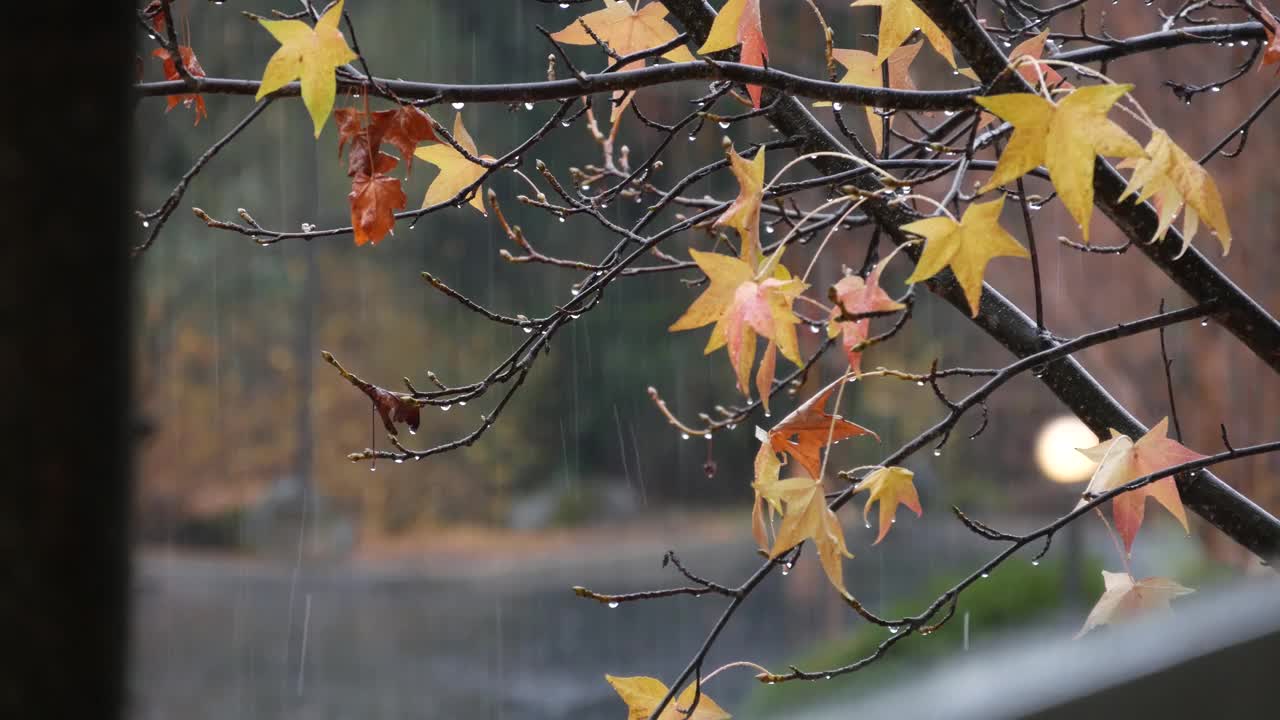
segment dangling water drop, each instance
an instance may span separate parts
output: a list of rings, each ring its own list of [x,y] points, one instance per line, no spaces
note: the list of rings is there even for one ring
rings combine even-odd
[[[682,432],[681,437],[682,440],[686,440],[690,439],[690,435],[687,433],[683,433]]]
[[[440,410],[443,412],[447,412],[451,409],[451,405],[450,404],[440,405]]]
[[[895,634],[899,631],[899,627],[894,625],[891,625],[886,628],[888,629],[890,633]]]
[[[452,108],[456,110],[461,110],[465,107],[465,103],[461,102],[455,102],[451,104]]]
[[[730,123],[727,121],[723,121],[723,120],[718,123],[718,126],[722,129],[727,129],[730,127]]]
[[[526,111],[530,111],[534,108],[534,104],[531,102],[524,102],[524,107]]]
[[[833,110],[838,112],[842,110],[842,104],[838,102],[834,102],[836,103],[832,103],[832,106]]]
[[[619,606],[619,602],[615,601],[610,601],[607,606],[611,609],[615,609]]]

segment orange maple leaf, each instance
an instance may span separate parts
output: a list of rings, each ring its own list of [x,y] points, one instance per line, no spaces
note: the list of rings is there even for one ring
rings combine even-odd
[[[879,440],[878,435],[872,431],[835,415],[828,414],[824,408],[831,394],[846,378],[842,376],[798,407],[767,433],[771,446],[777,452],[785,452],[795,458],[812,476],[817,477],[821,472],[821,454],[829,439],[833,444],[843,439],[869,434]]]
[[[167,99],[166,114],[180,103],[186,107],[193,108],[195,117],[194,124],[198,125],[201,119],[208,117],[205,102],[202,96],[198,94],[182,94],[180,95],[169,95]],[[189,74],[193,77],[201,78],[206,76],[192,49],[188,46],[179,46],[179,52],[184,66]],[[166,80],[182,80],[170,52],[162,48],[153,51],[152,55],[162,60],[163,72]],[[156,16],[161,18],[161,25],[163,16]]]
[[[841,321],[837,319],[843,315],[842,310],[853,315],[864,313],[901,310],[906,306],[889,297],[879,285],[879,279],[889,258],[886,258],[874,267],[865,280],[857,275],[845,276],[831,288],[838,304],[832,310],[828,326],[828,337],[843,336],[842,341],[852,372],[861,372],[861,345],[869,336],[870,318]]]
[[[417,108],[404,107],[396,109],[370,113],[347,108],[336,110],[334,114],[339,131],[339,154],[350,141],[347,173],[352,179],[352,188],[348,196],[355,243],[360,246],[369,243],[376,244],[392,230],[395,220],[394,212],[406,208],[407,200],[400,179],[387,174],[399,164],[396,158],[379,150],[384,141],[395,145],[406,159],[406,166],[411,161],[414,146],[421,141],[435,138],[430,119]]]
[[[376,244],[392,230],[395,221],[394,212],[406,208],[407,198],[403,190],[400,179],[387,175],[398,163],[397,159],[385,153],[378,152],[376,161],[371,168],[362,168],[353,175],[352,188],[348,196],[355,242],[359,246],[368,242]]]
[[[706,41],[696,52],[703,55],[741,45],[740,63],[764,68],[768,59],[768,51],[761,25],[760,0],[728,0],[717,15]],[[747,90],[755,109],[760,107],[762,87],[757,85],[748,85]]]
[[[1274,64],[1280,64],[1280,42],[1277,38],[1277,31],[1280,27],[1280,22],[1270,10],[1264,6],[1259,6],[1262,14],[1263,27],[1267,42],[1264,48],[1262,60],[1259,70],[1266,66]],[[1277,75],[1280,75],[1280,68],[1277,68]]]
[[[1205,457],[1167,437],[1167,416],[1136,442],[1114,430],[1111,439],[1089,448],[1079,451],[1099,463],[1085,493],[1096,495],[1112,490],[1138,478]],[[1167,477],[1120,495],[1112,499],[1112,510],[1116,528],[1124,542],[1126,553],[1130,551],[1144,518],[1146,498],[1150,497],[1166,508],[1189,531],[1187,518],[1174,477]]]
[[[335,110],[334,114],[339,132],[339,156],[348,142],[352,143],[349,165],[353,173],[368,165],[371,152],[383,143],[389,143],[395,146],[406,163],[406,172],[411,170],[415,147],[425,142],[438,142],[431,120],[423,111],[411,106],[402,106],[395,109],[373,112],[364,112],[349,108]]]

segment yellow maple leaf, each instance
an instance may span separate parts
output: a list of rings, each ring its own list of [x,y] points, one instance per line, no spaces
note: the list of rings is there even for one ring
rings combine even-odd
[[[728,0],[717,14],[706,40],[697,52],[702,55],[741,45],[739,62],[763,68],[767,61],[768,52],[761,25],[760,0]],[[763,90],[760,85],[748,85],[747,90],[755,108],[759,109]]]
[[[673,332],[695,329],[714,322],[715,326],[704,350],[706,355],[726,345],[740,390],[749,396],[748,379],[754,360],[757,334],[775,342],[783,355],[797,365],[802,365],[795,327],[798,321],[791,309],[794,301],[808,286],[794,277],[774,258],[760,266],[762,270],[774,269],[768,277],[757,278],[752,266],[740,259],[721,254],[691,250],[691,256],[709,279],[709,286],[668,329]]]
[[[1016,64],[1019,75],[1034,88],[1038,88],[1043,78],[1043,85],[1049,88],[1073,89],[1073,85],[1065,80],[1053,67],[1039,62],[1041,58],[1050,30],[1047,28],[1039,34],[1021,42],[1008,53],[1010,65]],[[983,111],[980,115],[978,129],[981,130],[995,121],[995,117]],[[978,77],[970,68],[958,69],[958,73],[976,82],[981,82]],[[1022,62],[1017,62],[1022,58]]]
[[[740,237],[741,245],[739,256],[752,267],[758,266],[762,256],[759,226],[764,192],[765,154],[764,149],[758,149],[756,155],[749,161],[741,157],[731,146],[726,152],[732,173],[738,182],[740,191],[734,201],[715,221],[714,226],[728,226],[734,228]]]
[[[320,134],[327,118],[332,110],[336,95],[335,68],[357,59],[357,55],[351,50],[338,26],[342,13],[344,0],[340,0],[320,17],[314,28],[299,20],[269,20],[258,17],[258,22],[280,42],[282,46],[269,58],[256,98],[260,99],[296,79],[300,79],[303,100],[313,120],[316,138]]]
[[[883,87],[883,75],[880,68],[881,63],[875,55],[864,51],[838,48],[832,50],[833,58],[846,68],[846,73],[840,83],[868,87]],[[894,89],[916,90],[915,86],[909,74],[909,69],[923,44],[918,42],[895,49],[888,57],[889,88]],[[863,106],[877,154],[881,151],[883,140],[882,119],[873,106]],[[814,102],[815,107],[831,106],[831,101]],[[889,116],[890,125],[896,120],[897,114]]]
[[[783,511],[780,498],[776,490],[780,472],[781,464],[776,454],[770,445],[768,435],[758,428],[757,433],[762,443],[754,462],[754,477],[752,485],[754,496],[752,516],[752,528],[753,536],[760,548],[767,551],[769,543],[764,511],[768,509],[770,519]]]
[[[645,676],[621,677],[606,675],[606,679],[628,707],[628,720],[647,720],[668,692],[668,687],[657,679]],[[658,715],[658,720],[728,720],[732,717],[703,691],[699,697],[697,706],[691,714],[687,712],[698,692],[697,686],[691,684]]]
[[[605,9],[588,13],[552,35],[557,42],[573,45],[596,45],[595,41],[582,26],[583,22],[617,54],[624,56],[663,45],[680,34],[665,18],[669,10],[660,2],[651,2],[638,9],[633,9],[630,3],[619,0],[604,0]],[[663,54],[663,58],[677,62],[691,62],[695,59],[686,47],[682,45]]]
[[[660,2],[651,2],[636,10],[629,3],[619,0],[604,0],[605,9],[588,13],[551,36],[557,41],[571,45],[595,45],[596,41],[582,26],[583,22],[618,55],[625,56],[663,45],[680,34],[665,18],[669,10]],[[695,59],[686,46],[682,45],[662,54],[663,58],[676,62],[691,62]],[[627,97],[625,101],[616,102],[611,112],[611,122],[617,121],[634,92],[618,91],[613,94],[615,98]],[[619,70],[643,65],[645,61],[641,60],[624,65]]]
[[[1128,619],[1146,612],[1169,612],[1171,599],[1195,592],[1167,578],[1151,577],[1136,581],[1127,573],[1114,573],[1102,570],[1105,589],[1104,593],[1089,614],[1083,626],[1076,636],[1078,638],[1098,626]]]
[[[869,526],[868,514],[873,503],[879,502],[879,531],[874,544],[878,544],[887,534],[894,520],[898,504],[904,505],[921,517],[922,511],[917,492],[913,482],[914,472],[900,467],[882,467],[867,475],[856,487],[854,492],[869,491],[869,496],[864,507],[864,520]]]
[[[974,98],[977,103],[1014,126],[1014,132],[1000,157],[993,175],[979,192],[984,192],[1016,179],[1040,165],[1047,167],[1054,187],[1068,210],[1080,226],[1084,242],[1089,240],[1089,225],[1093,204],[1093,173],[1096,156],[1144,157],[1144,150],[1127,132],[1106,117],[1110,108],[1134,86],[1128,84],[1091,86],[1074,90],[1056,104],[1036,94],[1018,93]]]
[[[843,559],[855,557],[846,548],[842,527],[836,514],[827,506],[822,481],[804,477],[795,477],[775,482],[762,492],[762,497],[771,504],[780,502],[784,505],[783,519],[775,537],[769,557],[776,558],[807,539],[813,541],[821,563],[830,583],[844,595],[848,595],[843,582]]]
[[[415,148],[414,156],[436,166],[441,171],[428,188],[422,207],[432,206],[449,200],[481,178],[486,173],[486,168],[468,159],[447,143],[441,143]],[[476,145],[464,126],[461,113],[456,115],[452,133],[455,140],[472,156],[491,161],[491,156],[478,154]],[[476,188],[468,204],[487,216],[482,197],[482,188]]]
[[[1132,166],[1134,171],[1120,201],[1135,193],[1135,202],[1144,202],[1154,195],[1159,215],[1159,224],[1152,238],[1152,242],[1163,239],[1177,212],[1185,206],[1182,255],[1188,248],[1202,218],[1214,230],[1226,255],[1229,251],[1232,238],[1221,196],[1215,181],[1201,165],[1184,151],[1162,129],[1156,129],[1145,149],[1148,157],[1125,163]]]
[[[910,284],[930,278],[949,265],[963,289],[973,317],[977,317],[985,268],[991,259],[1004,256],[1028,258],[1029,254],[1023,246],[999,225],[999,218],[1004,202],[1004,196],[988,203],[973,203],[967,208],[959,223],[947,216],[928,218],[903,225],[901,229],[925,238],[927,242],[917,266],[906,282]]]
[[[877,57],[878,61],[882,62],[890,57],[891,53],[906,41],[914,31],[920,30],[936,51],[954,68],[956,64],[949,39],[927,14],[922,11],[910,0],[858,0],[850,6],[855,7],[879,6],[880,10]]]

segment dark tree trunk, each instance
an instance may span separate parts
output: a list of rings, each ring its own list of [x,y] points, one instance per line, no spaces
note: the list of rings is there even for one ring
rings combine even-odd
[[[24,69],[9,89],[9,110],[0,115],[1,206],[6,236],[0,243],[0,372],[7,395],[0,407],[0,454],[3,458],[3,499],[0,503],[0,678],[0,717],[56,719],[119,718],[123,712],[127,630],[129,459],[137,433],[130,413],[129,306],[128,209],[131,205],[129,90],[135,59],[130,2],[26,3],[7,49]]]

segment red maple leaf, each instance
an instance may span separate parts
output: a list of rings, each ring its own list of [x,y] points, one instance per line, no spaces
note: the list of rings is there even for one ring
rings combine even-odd
[[[201,95],[195,94],[181,94],[179,95],[169,95],[167,99],[166,113],[181,103],[186,107],[194,109],[196,126],[203,117],[207,117],[206,105]],[[188,46],[179,46],[179,51],[184,66],[189,74],[193,77],[201,78],[206,76],[192,49]],[[152,55],[162,60],[163,72],[166,80],[178,80],[182,79],[168,50],[161,48],[153,51]]]

